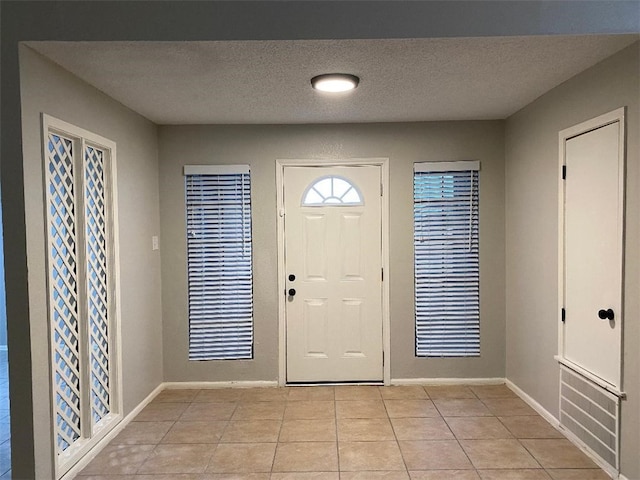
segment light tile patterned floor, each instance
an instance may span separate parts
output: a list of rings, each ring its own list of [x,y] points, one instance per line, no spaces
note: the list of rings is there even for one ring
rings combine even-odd
[[[370,386],[303,387],[259,389],[165,390],[134,419],[78,476],[78,480],[292,480],[418,480],[596,480],[609,478],[605,473],[504,385],[496,386],[425,386],[382,387]]]

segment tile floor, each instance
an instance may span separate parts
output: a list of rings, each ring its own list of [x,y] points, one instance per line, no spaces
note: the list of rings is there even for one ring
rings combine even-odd
[[[504,385],[496,386],[417,386],[395,387],[359,386],[197,390],[165,390],[142,411],[78,476],[77,480],[286,480],[373,480],[377,479],[464,480],[586,480],[609,479],[607,475]]]

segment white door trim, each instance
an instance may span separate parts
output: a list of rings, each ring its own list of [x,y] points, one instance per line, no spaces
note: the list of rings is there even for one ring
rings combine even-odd
[[[383,381],[385,385],[390,385],[390,330],[389,303],[389,283],[388,279],[389,265],[389,174],[389,158],[353,158],[351,159],[330,160],[312,159],[276,159],[277,214],[278,274],[279,357],[279,371],[278,382],[282,387],[286,382],[286,326],[285,303],[285,264],[284,251],[285,247],[284,216],[284,168],[292,166],[357,166],[361,165],[380,166],[382,176],[381,180],[383,189],[382,204],[382,265],[385,273],[382,285],[383,365]]]
[[[617,263],[618,273],[621,280],[622,292],[624,292],[624,227],[625,209],[624,203],[625,167],[625,137],[626,133],[625,118],[625,106],[617,109],[563,130],[559,132],[559,139],[558,212],[558,309],[558,355],[556,359],[562,364],[582,374],[600,386],[620,397],[624,397],[623,373],[624,369],[623,360],[623,354],[624,326],[622,326],[623,332],[620,339],[620,376],[617,388],[613,387],[606,382],[591,374],[569,360],[565,358],[564,345],[564,331],[562,319],[562,311],[565,301],[565,254],[564,250],[565,238],[565,184],[562,173],[563,168],[566,164],[566,141],[577,136],[613,123],[619,122],[619,150],[618,154],[619,168],[618,188],[619,196],[619,203],[622,207],[618,212],[618,234],[622,240],[621,257]],[[624,319],[624,293],[622,295],[620,318]]]

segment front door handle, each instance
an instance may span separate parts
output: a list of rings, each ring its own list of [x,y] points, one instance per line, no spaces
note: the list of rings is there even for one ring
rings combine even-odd
[[[296,295],[296,290],[292,288],[288,290],[288,295],[292,297]]]
[[[602,309],[598,311],[598,317],[603,320],[607,319],[609,320],[613,320],[614,318],[614,311],[610,308],[606,310]]]

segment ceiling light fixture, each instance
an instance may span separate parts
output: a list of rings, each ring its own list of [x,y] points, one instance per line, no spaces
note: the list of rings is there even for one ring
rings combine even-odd
[[[358,86],[360,80],[357,76],[349,74],[341,74],[336,73],[332,74],[324,74],[316,76],[311,79],[311,83],[314,89],[326,92],[336,93],[339,92],[343,92],[354,89]]]

